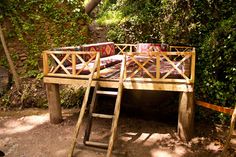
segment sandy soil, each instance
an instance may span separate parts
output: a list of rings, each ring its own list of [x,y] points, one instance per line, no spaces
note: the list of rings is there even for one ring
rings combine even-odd
[[[195,137],[188,143],[181,142],[176,135],[176,123],[165,123],[154,120],[145,120],[140,117],[132,117],[125,115],[121,115],[119,122],[118,133],[118,137],[115,144],[115,151],[114,156],[141,157],[213,157],[218,156],[222,149],[222,143],[226,136],[227,129],[217,125],[213,126],[207,124],[196,122]],[[31,109],[27,109],[29,110],[5,112],[0,112],[0,149],[4,152],[7,157],[66,157],[71,144],[74,130],[78,115],[78,111],[74,110],[64,110],[63,113],[64,120],[61,124],[55,125],[49,123],[49,117],[47,110]],[[95,141],[106,141],[109,136],[108,131],[110,127],[110,120],[105,120],[95,119],[92,130],[92,134],[91,138]],[[86,157],[100,157],[105,156],[104,151],[100,149],[95,149],[83,146],[82,143],[85,125],[83,124],[78,140],[75,152],[75,156]],[[231,147],[228,152],[228,156],[236,156],[235,150]],[[231,143],[236,143],[234,138]]]

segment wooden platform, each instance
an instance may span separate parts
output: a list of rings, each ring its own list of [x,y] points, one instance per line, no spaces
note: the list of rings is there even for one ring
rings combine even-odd
[[[186,84],[178,82],[157,82],[159,81],[154,82],[136,81],[125,81],[124,84],[123,83],[125,89],[129,89],[146,90],[154,90],[167,91],[186,92],[193,92],[194,90],[194,85],[192,84]],[[86,87],[86,84],[88,80],[83,78],[77,79],[79,78],[66,78],[48,77],[44,77],[44,83],[51,84],[69,84],[80,85]],[[118,81],[114,81],[106,79],[95,79],[92,84],[93,88],[95,84],[95,81],[99,81],[101,85],[101,87],[105,87],[116,88],[118,87]]]
[[[172,91],[180,92],[179,105],[179,114],[177,130],[181,139],[187,141],[192,138],[193,132],[194,106],[193,100],[194,96],[195,62],[195,48],[191,47],[175,46],[170,46],[167,52],[149,50],[151,52],[133,52],[138,48],[133,44],[116,44],[115,47],[118,54],[123,55],[123,59],[122,61],[125,65],[123,83],[123,89]],[[102,78],[100,74],[102,70],[100,64],[100,52],[90,51],[77,51],[69,49],[71,50],[64,49],[61,51],[44,51],[43,55],[44,71],[44,82],[46,85],[49,105],[50,119],[51,123],[59,123],[62,119],[60,103],[59,86],[61,84],[74,84],[87,87],[87,83],[89,79],[92,68],[97,68],[92,82],[93,87],[97,81],[101,87],[118,88],[119,83],[118,79]],[[162,73],[161,68],[162,64],[161,60],[163,60],[171,67],[164,73]],[[150,63],[153,63],[155,73],[151,72],[147,65]],[[130,66],[131,62],[136,67],[130,72],[128,68]],[[179,75],[175,78],[170,75],[174,73]],[[86,55],[91,57],[86,59],[83,57]],[[97,67],[93,67],[95,63],[99,63]],[[140,77],[139,73],[146,74]],[[87,74],[83,74],[84,70],[86,70]],[[67,68],[69,62],[70,70]],[[77,68],[79,63],[80,65],[80,69]],[[136,58],[143,57],[141,60]],[[187,69],[183,69],[187,66]]]

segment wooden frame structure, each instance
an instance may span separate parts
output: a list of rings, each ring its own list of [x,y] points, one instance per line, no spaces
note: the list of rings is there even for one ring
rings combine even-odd
[[[134,52],[138,47],[134,44],[115,44],[116,53],[124,56],[122,62],[124,66],[122,78],[122,88],[126,89],[147,90],[172,91],[180,92],[179,101],[179,111],[177,131],[181,139],[187,141],[191,139],[193,132],[194,106],[193,100],[194,96],[195,62],[196,55],[195,52],[195,48],[182,46],[170,46],[167,52],[154,51],[144,52]],[[46,86],[49,106],[50,118],[51,123],[57,123],[61,122],[62,118],[60,103],[59,86],[61,84],[77,84],[84,85],[88,87],[93,86],[98,82],[100,87],[120,88],[121,84],[121,79],[102,78],[100,74],[101,71],[100,66],[100,52],[90,51],[72,51],[67,50],[63,51],[43,51],[43,64],[44,82]],[[161,70],[162,59],[171,67],[165,74],[161,74],[160,68]],[[146,64],[154,61],[155,61],[154,67],[155,71],[151,73],[149,69],[146,68]],[[183,66],[187,61],[190,73],[186,73],[179,67]],[[137,66],[136,70],[130,72],[127,68],[131,62]],[[174,70],[181,78],[170,78],[169,76]],[[146,77],[137,77],[136,73],[144,73]],[[83,59],[83,55],[88,55],[91,57],[87,60]],[[86,91],[85,95],[85,99],[87,99],[89,92]],[[85,108],[81,108],[81,112],[85,112]],[[70,69],[69,71],[66,65],[70,65]],[[137,58],[141,57],[142,62]],[[78,63],[80,63],[80,66],[78,70]],[[86,75],[82,72],[86,70]],[[79,121],[82,121],[81,116]]]
[[[190,51],[158,52],[140,53],[134,52],[130,52],[135,49],[135,45],[131,44],[117,44],[116,47],[120,50],[118,54],[125,54],[131,58],[139,67],[138,71],[133,72],[136,73],[141,70],[143,70],[151,77],[143,78],[139,78],[133,77],[134,74],[130,77],[127,77],[125,67],[124,82],[124,88],[127,89],[152,90],[174,91],[181,92],[194,92],[195,66],[195,47]],[[86,68],[91,61],[96,58],[100,61],[100,57],[96,57],[96,52],[72,51],[43,51],[44,77],[44,83],[49,84],[83,84],[89,79],[89,75],[80,74],[81,71]],[[118,88],[118,79],[100,78],[100,69],[98,65],[95,77],[101,81],[102,87],[111,87]],[[160,78],[160,58],[163,56],[172,67],[172,69],[164,76]],[[154,76],[148,72],[149,71],[143,67],[151,58],[156,58],[156,75]],[[191,70],[190,76],[186,76],[178,67],[187,59],[191,60],[190,68]],[[184,78],[181,79],[170,79],[166,77],[174,70],[177,70],[179,74]],[[79,59],[85,65],[77,73],[76,69],[76,59]],[[176,65],[170,58],[170,56],[184,56]],[[146,56],[147,59],[145,63],[141,63],[134,58],[134,56]],[[69,61],[72,65],[72,69],[70,73],[63,64],[65,61]],[[86,61],[80,56],[84,54],[90,54],[91,58],[87,61]],[[53,66],[54,65],[49,65],[50,60],[49,57],[54,60],[57,64]],[[171,46],[170,48],[181,49],[186,49],[191,47],[181,47],[179,46],[175,47]],[[60,60],[56,55],[64,55],[62,54],[66,55]],[[64,72],[55,73],[60,67]],[[128,65],[130,61],[126,61],[126,65]],[[95,86],[94,82],[92,82],[92,86]],[[91,71],[91,67],[87,69]]]

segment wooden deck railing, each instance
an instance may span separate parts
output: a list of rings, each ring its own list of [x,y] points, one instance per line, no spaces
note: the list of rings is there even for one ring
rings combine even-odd
[[[192,49],[192,51],[186,52],[150,52],[146,53],[128,52],[126,54],[129,59],[127,59],[125,73],[125,80],[140,81],[156,82],[154,81],[163,82],[175,82],[190,83],[194,83],[195,75],[195,49]],[[127,68],[131,62],[132,63],[134,64],[131,66],[137,66],[136,70],[129,72],[127,72]],[[153,65],[154,63],[155,74],[154,76],[153,72],[150,72],[150,67],[146,67],[146,64],[148,64],[151,62]],[[174,72],[174,70],[177,75],[181,76],[181,78],[169,78],[169,76]],[[146,73],[145,77],[140,77],[140,75],[135,75],[139,73]],[[167,70],[165,67],[161,68],[161,66],[164,66],[164,61],[169,67]],[[166,71],[162,76],[161,74],[163,69],[168,71]],[[189,70],[191,72],[185,72],[185,70]],[[180,69],[180,65],[182,65],[182,69]]]
[[[170,48],[171,52],[147,52],[143,53],[137,52],[133,52],[137,47],[133,44],[116,44],[116,48],[119,50],[119,54],[122,54],[126,56],[125,63],[124,76],[124,80],[129,81],[136,81],[159,82],[182,83],[194,83],[195,75],[195,48],[190,47],[172,46]],[[96,52],[74,51],[43,51],[44,76],[62,77],[71,78],[69,77],[82,78],[89,78],[89,74],[91,74],[93,66],[96,65],[95,62],[98,62],[98,66],[96,67],[95,78],[100,78],[100,53]],[[167,71],[162,72],[163,68],[163,63],[168,64]],[[131,65],[132,66],[136,66],[133,71],[129,71],[127,67]],[[180,78],[170,77],[173,73],[173,72],[179,76]],[[150,71],[150,64],[152,64],[152,71]],[[142,76],[137,74],[142,73]],[[86,54],[86,61],[84,58]],[[88,55],[91,57],[88,59]],[[84,73],[85,70],[88,73]],[[187,69],[189,71],[184,71]]]
[[[43,54],[43,70],[44,76],[72,77],[89,78],[89,74],[92,72],[93,66],[93,65],[97,65],[94,63],[98,62],[97,73],[98,76],[99,74],[100,68],[100,54],[99,52],[89,51],[90,52],[82,51],[44,51]],[[88,61],[84,59],[85,54]],[[86,75],[82,72],[87,71]],[[89,59],[88,59],[87,55],[90,55]],[[79,63],[80,67],[77,67]]]
[[[115,44],[116,55],[117,54],[121,54],[121,55],[125,53],[126,52],[136,52],[137,48],[137,45],[135,44]]]

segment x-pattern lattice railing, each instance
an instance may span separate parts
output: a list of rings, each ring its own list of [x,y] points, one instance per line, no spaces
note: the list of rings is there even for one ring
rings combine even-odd
[[[100,54],[101,53],[92,51],[93,52],[79,51],[44,51],[43,54],[44,71],[44,75],[50,76],[79,77],[90,77],[87,75],[82,74],[82,72],[86,70],[88,73],[92,73],[93,65],[96,65],[95,62],[99,62],[98,65],[100,62]],[[85,55],[89,55],[91,57],[87,60],[85,60],[84,57]],[[100,70],[98,66],[96,69],[97,73],[98,74]]]
[[[115,48],[117,52],[117,54],[121,54],[121,55],[127,52],[135,52],[137,49],[137,45],[135,44],[115,44]]]
[[[152,63],[152,55],[145,53],[139,53],[129,52],[125,54],[128,56],[128,59],[126,59],[125,79],[128,78],[132,78],[139,72],[143,73],[143,70],[150,78],[154,78],[156,77],[152,75],[145,66],[146,65],[149,63]],[[132,65],[130,64],[134,64],[139,67],[137,67],[137,68],[128,75],[127,74],[127,67],[129,67]]]
[[[170,46],[169,48],[171,52],[189,52],[193,51],[194,47],[184,46]]]
[[[127,58],[125,73],[125,79],[128,80],[134,80],[153,81],[174,82],[183,82],[192,83],[194,82],[195,70],[195,49],[190,50],[192,51],[186,52],[152,52],[144,53],[130,52],[126,53],[128,60]],[[190,60],[189,64],[186,68],[192,72],[188,75],[180,68],[181,64],[184,68],[184,64],[186,60]],[[165,74],[161,76],[161,66],[163,66],[164,62],[170,67],[166,73]],[[154,64],[155,66],[155,75],[153,75],[148,68],[148,65],[146,68],[147,63]],[[173,79],[167,78],[175,71],[176,71],[178,75],[182,76],[182,78],[177,79]],[[127,73],[127,67],[131,64],[135,64],[136,68],[131,72]],[[140,76],[140,75],[136,76],[137,73],[146,73],[145,78],[140,78],[144,76],[144,75]],[[180,57],[179,57],[177,61],[175,56],[182,56]]]
[[[143,52],[133,52],[137,47],[133,44],[116,44],[116,48],[118,49],[120,54],[126,55],[124,78],[126,80],[130,80],[168,82],[194,83],[195,73],[195,48],[189,47],[171,46],[170,49],[173,52],[163,52],[157,51]],[[98,78],[100,77],[100,53],[92,51],[87,52],[83,51],[44,51],[43,55],[44,71],[44,76],[74,77],[83,78],[88,78],[90,73],[92,73],[92,69],[96,62],[98,63],[96,69],[95,77]],[[173,78],[173,73],[176,74],[182,78]],[[167,70],[163,65],[168,65]],[[130,71],[130,66],[135,68]],[[184,70],[186,64],[187,69],[185,72]],[[164,67],[165,72],[162,73],[163,67]]]

